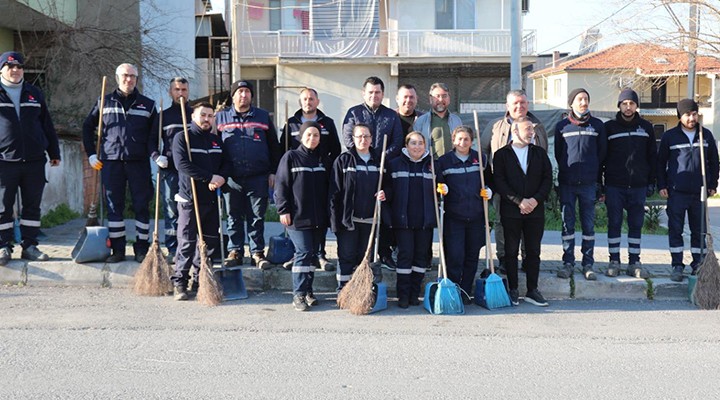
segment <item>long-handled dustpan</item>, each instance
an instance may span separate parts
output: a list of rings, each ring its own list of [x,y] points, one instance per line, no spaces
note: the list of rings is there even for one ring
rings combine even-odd
[[[461,296],[459,286],[450,280],[447,276],[447,268],[444,255],[443,230],[444,208],[444,196],[440,195],[440,204],[438,208],[437,196],[433,192],[434,205],[436,220],[438,228],[440,265],[438,271],[438,281],[429,283],[426,286],[423,304],[425,309],[434,314],[443,314],[447,315],[458,314],[464,314],[464,306]],[[430,155],[431,159],[433,183],[433,190],[437,189],[435,165],[432,153],[432,145]]]
[[[213,268],[213,273],[222,286],[223,298],[224,301],[229,301],[247,299],[249,296],[245,285],[241,266],[235,266],[231,267],[223,267]],[[218,198],[219,230],[219,236],[221,257],[220,266],[224,265],[225,257],[225,253],[222,218],[223,214],[222,207],[222,194],[219,188],[216,191]]]
[[[493,259],[491,252],[491,240],[489,224],[488,205],[488,201],[483,199],[484,216],[486,243],[486,259],[489,264],[490,274],[487,278],[481,278],[476,281],[475,303],[488,309],[493,309],[512,306],[511,304],[506,285],[505,280],[495,273]],[[479,170],[482,188],[485,188],[484,169],[481,152],[479,152],[479,162],[480,166]],[[480,139],[478,118],[477,111],[474,111],[474,115],[477,145],[480,146]]]

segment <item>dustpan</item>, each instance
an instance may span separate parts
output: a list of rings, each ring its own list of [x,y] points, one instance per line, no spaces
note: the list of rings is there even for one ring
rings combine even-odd
[[[109,240],[109,231],[107,227],[101,226],[90,226],[84,228],[78,240],[71,253],[72,260],[77,263],[100,262],[104,261],[110,256],[111,252]]]

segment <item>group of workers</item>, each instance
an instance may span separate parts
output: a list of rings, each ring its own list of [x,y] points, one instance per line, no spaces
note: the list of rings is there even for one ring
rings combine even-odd
[[[385,267],[397,273],[398,306],[402,308],[420,304],[420,286],[432,259],[433,230],[441,226],[443,250],[450,279],[462,288],[464,302],[470,303],[481,248],[486,245],[484,204],[492,203],[495,211],[494,229],[499,270],[507,275],[511,303],[519,305],[518,255],[528,279],[524,301],[540,306],[549,305],[537,287],[545,217],[545,202],[553,189],[553,168],[548,155],[548,135],[542,123],[529,111],[526,93],[517,89],[507,93],[505,115],[487,124],[481,136],[448,109],[451,93],[444,83],[434,83],[428,92],[431,109],[424,114],[417,110],[417,91],[411,84],[399,86],[395,111],[382,104],[385,88],[382,79],[369,76],[362,85],[363,103],[348,109],[339,134],[334,121],[319,109],[319,93],[310,87],[300,90],[298,111],[287,119],[279,136],[268,112],[253,105],[254,91],[251,81],[239,80],[231,85],[232,105],[219,111],[204,101],[190,106],[187,78],[172,78],[168,92],[174,103],[163,110],[137,90],[138,69],[129,63],[116,68],[117,88],[96,103],[83,123],[83,142],[90,166],[101,173],[112,252],[106,262],[113,263],[125,260],[126,234],[123,214],[128,185],[137,233],[133,247],[135,260],[141,263],[149,249],[149,206],[152,190],[150,159],[160,168],[164,195],[165,243],[168,261],[175,264],[172,280],[177,301],[193,297],[199,261],[195,206],[198,210],[209,255],[218,250],[220,219],[217,207],[224,202],[227,209],[228,254],[223,265],[236,266],[244,263],[247,235],[250,263],[264,270],[273,267],[265,257],[264,218],[272,188],[279,217],[295,247],[294,258],[283,266],[293,272],[293,308],[304,312],[319,303],[312,290],[315,269],[336,270],[325,254],[325,239],[328,227],[337,235],[337,290],[341,290],[365,255],[374,220],[380,219],[378,256]],[[575,238],[576,204],[582,232],[580,267],[586,280],[596,280],[594,214],[596,200],[604,200],[608,211],[609,277],[621,274],[620,248],[623,211],[628,215],[628,275],[645,278],[648,274],[640,262],[640,243],[646,197],[656,190],[666,199],[673,281],[683,280],[683,225],[687,213],[691,234],[692,274],[702,261],[701,207],[705,195],[715,195],[718,179],[718,150],[711,132],[699,124],[698,104],[689,98],[677,102],[678,125],[664,133],[658,149],[651,124],[638,114],[639,96],[629,88],[619,93],[617,117],[604,123],[591,115],[589,91],[577,88],[569,93],[569,114],[554,127],[554,153],[558,169],[557,190],[562,214],[563,265],[557,272],[558,278],[570,278],[575,270]],[[42,92],[23,80],[23,56],[15,51],[0,55],[0,196],[0,266],[10,261],[13,244],[13,209],[18,191],[22,194],[21,242],[23,259],[45,261],[49,257],[37,248],[37,236],[47,156],[54,167],[61,161],[58,141]],[[701,174],[700,147],[704,150],[705,175]],[[341,154],[341,140],[348,150]]]

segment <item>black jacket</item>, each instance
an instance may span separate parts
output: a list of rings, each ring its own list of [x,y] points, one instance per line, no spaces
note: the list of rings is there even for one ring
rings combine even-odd
[[[527,175],[523,171],[511,143],[503,147],[496,152],[493,159],[493,176],[494,188],[501,197],[501,204],[500,209],[502,217],[515,218],[544,218],[544,207],[543,203],[549,195],[552,185],[552,166],[545,150],[540,147],[529,144]],[[525,198],[533,198],[539,203],[532,213],[525,215],[521,214],[518,205]]]
[[[341,229],[349,230],[354,229],[353,217],[364,218],[371,218],[376,201],[375,196],[379,178],[380,159],[374,156],[371,148],[369,161],[366,163],[359,157],[354,147],[345,152],[334,161],[331,177],[329,194],[330,198],[330,215],[331,229],[335,232]]]
[[[23,81],[20,99],[20,117],[18,118],[14,104],[4,88],[0,85],[0,161],[31,161],[44,160],[46,151],[51,159],[60,159],[60,152],[58,139],[42,92],[37,87]]]
[[[653,128],[650,122],[641,118],[637,112],[631,122],[625,121],[619,111],[615,119],[604,122],[607,135],[607,153],[603,165],[604,185],[625,188],[634,188],[645,187],[655,183],[657,151]]]
[[[207,187],[213,175],[219,175],[227,180],[230,171],[229,164],[225,159],[221,138],[210,131],[203,131],[196,123],[191,123],[188,133],[190,143],[192,162],[188,153],[184,134],[179,134],[175,136],[172,147],[174,164],[179,173],[179,188],[178,195],[184,199],[192,201],[191,178],[195,179],[196,188],[198,199],[198,204],[204,204],[214,202],[218,195]]]
[[[317,118],[316,122],[321,126],[320,135],[320,141],[316,150],[326,156],[331,165],[341,152],[341,147],[335,123],[332,118],[328,117],[321,111],[317,109]],[[302,111],[300,108],[293,116],[289,118],[282,130],[280,137],[280,146],[285,152],[286,144],[286,129],[290,136],[287,140],[288,150],[297,149],[300,145],[300,134],[299,130],[302,124]]]
[[[153,159],[157,159],[157,155],[162,154],[168,158],[168,170],[175,170],[173,159],[172,148],[173,142],[176,135],[183,135],[182,111],[179,103],[173,103],[171,106],[162,111],[162,149],[158,149],[160,153],[153,154]],[[192,109],[186,102],[186,123],[189,130],[192,124],[191,119]],[[152,130],[157,136],[158,126],[160,118],[158,117]]]
[[[403,151],[400,156],[390,160],[383,178],[383,189],[387,199],[382,205],[382,222],[392,228],[406,229],[420,225],[421,228],[436,228],[435,208],[433,198],[436,192],[433,186],[431,161],[431,157],[428,152],[419,162],[412,161]],[[410,198],[411,185],[421,185],[422,198]],[[422,221],[413,221],[411,215],[416,215],[422,218]],[[420,209],[410,210],[411,207],[419,207]]]
[[[280,160],[275,181],[274,194],[275,203],[277,207],[278,214],[290,214],[293,223],[287,228],[296,230],[317,229],[315,228],[326,229],[328,225],[328,199],[329,173],[325,159],[317,151],[308,149],[303,145],[294,150],[287,152]]]
[[[437,171],[437,182],[447,184],[449,190],[444,199],[444,210],[447,216],[464,221],[482,221],[484,217],[483,200],[480,196],[481,185],[480,172],[480,165],[478,154],[475,150],[471,150],[469,158],[465,161],[461,161],[453,151],[448,152],[439,158],[436,163]],[[491,186],[492,175],[487,165],[487,157],[483,154],[483,164],[485,164],[484,174],[485,186]]]

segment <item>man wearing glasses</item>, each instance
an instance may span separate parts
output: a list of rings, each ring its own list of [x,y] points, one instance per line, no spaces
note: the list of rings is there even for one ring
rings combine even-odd
[[[46,179],[45,174],[46,152],[49,157],[51,166],[58,166],[61,160],[58,139],[42,92],[36,87],[24,81],[24,59],[21,53],[13,52],[5,52],[0,57],[0,147],[0,196],[2,200],[2,211],[0,211],[0,266],[6,265],[11,257],[14,237],[13,208],[18,190],[22,195],[22,217],[20,221],[22,258],[33,261],[47,261],[49,257],[37,248],[37,237],[40,225],[40,205]]]
[[[156,123],[157,114],[154,101],[140,94],[136,87],[138,76],[138,69],[131,64],[123,63],[116,68],[116,78],[118,88],[105,96],[103,110],[99,110],[100,98],[85,120],[83,126],[83,144],[92,168],[100,170],[107,206],[108,225],[112,251],[106,262],[113,263],[124,261],[126,240],[123,213],[125,206],[126,185],[129,186],[137,234],[133,245],[135,261],[142,262],[149,248],[149,211],[148,206],[152,197],[151,173],[149,159],[151,155],[157,153],[157,131],[153,132],[152,128]],[[101,114],[103,119],[101,138],[100,154],[96,154],[97,128]]]
[[[414,123],[413,130],[420,132],[425,136],[428,144],[432,143],[433,155],[436,159],[453,149],[451,136],[454,129],[462,124],[462,120],[457,114],[451,113],[448,109],[450,102],[450,96],[448,88],[446,84],[437,82],[431,85],[429,93],[429,100],[431,107],[431,112],[421,115]]]
[[[175,260],[175,255],[177,248],[177,232],[178,210],[175,196],[179,191],[178,172],[174,165],[172,154],[172,145],[174,138],[177,134],[183,134],[183,123],[180,99],[185,98],[186,122],[190,126],[192,110],[188,103],[188,80],[182,77],[176,77],[170,80],[169,93],[173,103],[167,108],[163,110],[162,119],[162,151],[154,154],[153,159],[161,170],[162,185],[164,204],[165,246],[168,251],[167,262],[172,265]],[[157,126],[151,130],[157,135]]]

